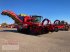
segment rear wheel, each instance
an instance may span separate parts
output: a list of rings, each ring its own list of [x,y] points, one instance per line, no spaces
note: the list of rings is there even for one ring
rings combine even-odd
[[[49,32],[48,28],[44,27],[42,30],[42,32],[43,34],[48,33],[49,33]]]
[[[54,30],[49,31],[52,32],[54,32]]]
[[[54,31],[57,32],[58,32],[58,28],[55,28]]]
[[[67,25],[65,28],[65,31],[68,31],[69,29],[69,27]]]

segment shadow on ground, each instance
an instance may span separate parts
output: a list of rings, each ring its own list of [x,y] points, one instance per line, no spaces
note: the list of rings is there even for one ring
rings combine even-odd
[[[3,30],[3,32],[11,32],[18,33],[17,30]]]
[[[0,31],[1,32],[11,32],[23,34],[27,35],[31,35],[36,36],[41,35],[43,34],[34,34],[22,32],[18,32],[17,30],[4,30]]]

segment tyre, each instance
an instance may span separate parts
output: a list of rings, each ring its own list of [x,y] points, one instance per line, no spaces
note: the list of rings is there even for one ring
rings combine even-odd
[[[49,31],[52,32],[54,32],[54,30]]]
[[[65,31],[68,31],[69,29],[69,27],[65,27]]]
[[[47,28],[43,28],[42,30],[42,34],[49,33],[49,30]]]
[[[57,32],[58,32],[58,28],[55,28],[54,31]]]

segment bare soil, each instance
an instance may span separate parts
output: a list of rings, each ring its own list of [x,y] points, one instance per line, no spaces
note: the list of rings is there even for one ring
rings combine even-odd
[[[34,36],[34,35],[27,35],[27,34],[19,33],[16,31],[16,29],[10,29],[10,28],[0,28],[0,52],[70,52],[70,31],[59,31],[59,32],[54,32],[52,33],[51,32],[47,34],[42,34],[42,35]],[[15,48],[12,48],[12,50],[9,50],[11,47],[10,48],[6,46],[6,47],[3,48],[4,45],[11,45],[12,46],[12,45],[18,45],[18,46],[16,46]],[[14,50],[15,48],[19,47],[19,49]],[[6,49],[9,48],[8,50]],[[6,47],[7,47],[7,48]],[[5,49],[5,50],[4,50]]]

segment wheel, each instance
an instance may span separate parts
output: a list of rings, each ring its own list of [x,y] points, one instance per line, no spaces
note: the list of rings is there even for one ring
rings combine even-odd
[[[69,27],[67,25],[65,28],[65,31],[68,31],[69,29]]]
[[[45,26],[42,30],[42,34],[49,33],[49,32],[48,28],[45,28]]]
[[[54,32],[54,30],[49,31],[52,32]]]
[[[58,32],[58,28],[55,28],[54,31],[57,32]]]

